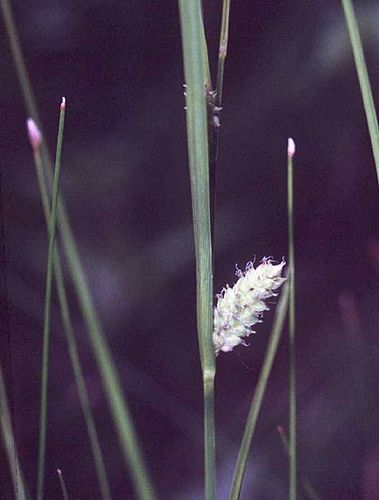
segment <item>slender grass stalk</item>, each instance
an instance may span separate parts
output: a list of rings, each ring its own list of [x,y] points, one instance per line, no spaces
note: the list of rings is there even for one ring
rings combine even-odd
[[[227,53],[228,42],[229,34],[229,19],[231,0],[224,0],[223,3],[222,19],[221,23],[220,40],[219,45],[218,66],[217,70],[216,99],[216,105],[221,107],[222,101],[223,86],[225,61]]]
[[[185,79],[187,87],[187,133],[190,169],[192,203],[196,260],[197,294],[197,322],[201,363],[203,376],[204,407],[205,483],[205,500],[213,500],[215,496],[215,446],[214,401],[215,357],[212,339],[213,312],[212,303],[212,252],[210,218],[208,141],[207,115],[205,93],[206,76],[205,72],[203,38],[203,25],[200,0],[179,0],[179,5],[182,35]]]
[[[151,500],[156,497],[141,453],[129,408],[123,395],[121,383],[110,353],[103,330],[97,315],[82,266],[76,248],[70,227],[61,204],[60,211],[60,229],[71,276],[78,295],[79,303],[90,337],[91,343],[96,359],[116,429],[119,437],[125,463],[129,466],[133,483],[138,497],[143,500]]]
[[[61,487],[62,491],[62,495],[64,500],[69,500],[69,498],[66,486],[62,472],[60,469],[57,469],[57,471]]]
[[[287,176],[288,230],[289,277],[289,496],[290,500],[296,500],[297,488],[296,427],[296,357],[295,334],[295,257],[294,234],[293,188],[293,157],[295,153],[295,145],[293,139],[288,139],[288,172]]]
[[[155,498],[151,482],[140,451],[131,415],[126,401],[123,396],[121,384],[106,341],[103,329],[97,315],[75,243],[62,201],[58,204],[58,221],[64,249],[73,283],[77,293],[80,307],[90,336],[91,345],[93,349],[103,383],[115,426],[119,436],[121,447],[126,465],[130,467],[131,477],[139,499],[146,500],[151,500]]]
[[[133,483],[139,499],[150,500],[156,498],[141,454],[129,409],[126,401],[123,396],[121,384],[106,341],[102,326],[97,316],[75,242],[71,230],[62,200],[58,206],[58,217],[59,227],[71,277],[78,296],[79,303],[90,337],[91,343],[99,369],[114,421],[119,437],[125,463],[130,467]],[[46,193],[48,189],[43,174],[40,179]]]
[[[300,479],[302,486],[304,490],[310,500],[321,500],[321,497],[320,497],[311,483],[307,478],[301,475],[300,474]],[[284,430],[281,426],[278,426],[277,428],[282,444],[288,455],[289,455],[289,445],[287,437]]]
[[[110,489],[100,445],[85,383],[72,324],[65,286],[61,261],[58,249],[55,248],[54,271],[59,303],[71,362],[78,391],[79,399],[86,424],[90,442],[92,454],[93,455],[101,493],[103,500],[111,500]],[[50,216],[49,198],[43,178],[42,160],[40,154],[39,148],[34,148],[34,158],[36,173],[39,185],[47,228]]]
[[[69,270],[79,299],[79,303],[90,338],[92,348],[94,352],[116,429],[118,433],[125,464],[129,466],[133,483],[139,499],[150,500],[155,498],[152,486],[139,446],[128,406],[122,392],[122,387],[107,344],[102,326],[97,316],[82,266],[77,248],[66,213],[63,202],[61,197],[58,207],[58,222],[64,249],[68,262]],[[16,27],[8,0],[0,0],[6,28],[25,104],[29,115],[35,118],[39,122],[37,109],[27,72]],[[46,145],[42,142],[41,149],[43,164],[47,178],[51,183],[52,171],[50,158]],[[48,191],[51,184],[47,184]]]
[[[0,365],[0,419],[1,431],[12,477],[15,498],[18,500],[25,500],[27,499],[23,476],[20,465],[16,448],[13,430],[12,428],[11,417],[8,404],[4,379],[2,369]]]
[[[29,114],[39,122],[38,117],[38,113],[31,85],[23,56],[18,33],[11,8],[10,2],[7,0],[1,0],[1,8],[10,45],[12,54],[19,80],[29,112]]]
[[[352,47],[357,72],[369,131],[374,159],[376,167],[377,179],[379,185],[379,132],[377,116],[374,101],[363,50],[362,43],[352,1],[353,0],[342,0],[342,4]]]
[[[47,419],[47,394],[49,355],[50,322],[51,308],[51,297],[53,274],[57,219],[57,212],[61,163],[61,157],[63,138],[65,110],[65,100],[63,97],[60,109],[59,125],[57,142],[55,168],[54,173],[52,202],[49,225],[49,244],[47,264],[44,314],[43,341],[42,367],[41,370],[41,400],[40,419],[39,442],[38,481],[37,482],[37,500],[43,500],[43,495],[45,468],[46,435]]]
[[[205,77],[204,82],[205,88],[210,89],[212,88],[212,81],[209,62],[209,56],[207,43],[204,25],[203,14],[203,10],[201,9],[202,22],[201,23],[201,34],[203,54],[203,60]],[[202,8],[202,4],[201,2],[201,6]]]
[[[14,495],[16,499],[24,499],[26,495],[20,465],[18,459],[13,430],[12,425],[15,427],[14,415],[12,415],[12,408],[14,412],[14,402],[12,396],[12,390],[10,390],[10,405],[8,402],[5,385],[5,378],[3,374],[2,367],[0,361],[0,431],[4,444],[4,448],[8,459],[14,490]],[[7,337],[7,352],[9,363],[9,384],[12,389],[13,378],[11,366],[12,362],[10,336],[9,313],[8,294],[8,288],[6,262],[5,234],[2,183],[1,173],[0,175],[0,194],[1,230],[2,245],[0,258],[3,262],[4,270],[4,300],[6,321],[5,330],[1,333]]]
[[[282,290],[280,299],[276,308],[273,326],[256,388],[254,393],[249,412],[234,472],[229,499],[232,500],[238,500],[240,496],[243,478],[245,473],[247,459],[255,429],[257,420],[265,392],[268,380],[279,343],[287,311],[289,291],[288,283],[285,283]]]
[[[215,113],[209,124],[209,167],[210,189],[211,238],[213,248],[214,248],[215,220],[216,188],[216,181],[217,165],[219,145],[220,128],[219,113],[222,108],[222,95],[225,59],[227,54],[227,50],[229,31],[229,24],[230,0],[224,0],[223,7],[220,34],[219,50],[216,87],[214,94],[214,104],[208,112]],[[215,254],[213,251],[213,268],[214,266]]]
[[[17,28],[11,8],[11,4],[9,0],[0,0],[0,4],[2,13],[14,63],[18,79],[24,100],[28,113],[36,122],[40,130],[43,132],[42,124],[39,116],[38,109],[36,104],[32,87],[26,66],[21,46]],[[44,142],[42,142],[41,147],[42,155],[45,161],[52,164],[51,158],[47,148]]]

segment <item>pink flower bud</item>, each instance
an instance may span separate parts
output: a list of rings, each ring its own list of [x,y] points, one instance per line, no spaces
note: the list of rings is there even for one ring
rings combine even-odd
[[[287,151],[288,155],[289,158],[293,158],[295,153],[295,144],[293,139],[291,138],[289,138],[288,141],[288,147]]]
[[[40,131],[34,120],[32,118],[28,118],[27,121],[27,128],[29,140],[31,145],[34,152],[38,151],[39,148],[42,141],[42,136]]]

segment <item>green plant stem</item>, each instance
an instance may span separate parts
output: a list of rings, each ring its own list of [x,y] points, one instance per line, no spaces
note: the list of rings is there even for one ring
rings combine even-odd
[[[97,362],[116,428],[119,436],[121,447],[126,464],[129,465],[132,479],[138,498],[145,500],[150,500],[156,498],[139,448],[136,434],[127,402],[123,396],[121,383],[107,344],[103,330],[96,313],[85,276],[67,220],[64,216],[63,207],[60,209],[60,229],[63,236],[63,244],[73,282],[77,292],[80,306],[88,330],[90,335],[91,343]]]
[[[214,250],[215,234],[215,216],[216,194],[216,183],[217,165],[219,145],[220,127],[215,125],[212,118],[209,124],[209,162],[210,196],[211,237],[212,245]],[[215,116],[218,116],[222,106],[222,94],[224,74],[224,68],[227,50],[229,31],[229,16],[231,0],[223,0],[223,7],[220,34],[219,49],[217,76],[214,105],[218,110]],[[213,251],[213,266],[214,268],[215,253]],[[210,86],[207,90],[211,90]]]
[[[215,472],[215,426],[214,403],[214,391],[215,371],[211,370],[210,372],[206,371],[203,375],[204,412],[204,432],[205,440],[204,444],[205,460],[205,500],[213,500],[215,496],[216,470]]]
[[[17,28],[11,8],[11,4],[9,0],[0,0],[1,9],[9,42],[18,79],[24,100],[25,106],[28,112],[28,115],[34,119],[43,134],[43,129],[31,84],[25,62],[21,46]],[[44,161],[51,165],[51,158],[46,146],[43,142],[41,145],[41,150]]]
[[[254,393],[246,423],[237,461],[234,472],[231,489],[229,497],[230,500],[238,500],[240,496],[243,478],[245,473],[248,455],[251,445],[257,421],[267,384],[279,343],[287,311],[289,291],[287,282],[283,287],[280,299],[276,308],[273,326],[270,336],[262,367],[260,373],[258,382]]]
[[[320,497],[311,483],[307,478],[301,475],[300,478],[301,483],[304,490],[310,500],[321,500],[321,497]],[[283,429],[281,427],[277,429],[283,446],[289,456],[289,445],[287,437]]]
[[[297,486],[296,427],[296,357],[295,334],[295,258],[294,235],[293,188],[293,154],[288,154],[288,174],[287,178],[288,204],[288,218],[289,272],[289,486],[289,496],[290,500],[296,500]]]
[[[216,105],[221,108],[222,100],[224,73],[225,60],[227,55],[227,51],[229,34],[229,20],[231,0],[224,0],[223,3],[222,19],[221,23],[220,40],[219,45],[218,66],[217,70],[216,97]]]
[[[43,495],[45,468],[46,435],[47,419],[47,394],[49,355],[50,322],[51,308],[51,296],[53,276],[54,255],[56,234],[57,212],[61,163],[61,156],[64,126],[65,106],[61,105],[59,123],[53,184],[52,206],[49,223],[49,243],[47,264],[44,315],[43,340],[43,346],[41,376],[41,400],[40,419],[39,442],[38,481],[37,482],[37,500],[43,500]]]
[[[12,428],[11,417],[8,404],[4,379],[1,364],[0,366],[0,421],[1,429],[4,445],[8,460],[13,483],[15,499],[20,500],[27,500],[23,477],[16,448],[13,430]]]
[[[38,123],[38,113],[29,78],[23,56],[18,33],[9,1],[7,0],[1,0],[1,7],[7,33],[17,73],[29,111],[29,113]]]
[[[205,70],[205,57],[203,33],[203,25],[200,0],[179,0],[179,5],[182,37],[185,79],[187,87],[187,132],[191,186],[196,262],[197,302],[197,321],[200,355],[203,377],[204,403],[204,437],[205,459],[205,500],[213,500],[215,496],[215,445],[214,400],[215,358],[212,336],[213,317],[212,298],[212,256],[209,187],[208,133],[205,88],[206,77]]]
[[[105,500],[111,500],[110,488],[107,477],[103,458],[94,420],[92,415],[91,408],[78,353],[78,349],[73,329],[67,296],[65,288],[62,266],[58,249],[55,249],[54,269],[54,273],[58,297],[68,348],[70,358],[78,391],[79,398],[82,410],[85,420],[89,437],[92,453],[94,460],[102,497]],[[34,158],[36,173],[40,190],[47,229],[50,230],[48,226],[50,215],[49,199],[45,183],[44,184],[42,161],[38,148],[34,153]]]
[[[68,492],[66,486],[63,476],[62,472],[59,468],[57,471],[61,487],[62,491],[62,495],[64,500],[69,500]]]
[[[201,24],[200,28],[201,32],[201,38],[203,54],[204,74],[205,76],[204,81],[204,85],[206,89],[212,89],[212,80],[210,71],[209,58],[208,49],[205,31],[204,25],[203,8],[201,1]]]
[[[95,310],[70,226],[62,202],[58,205],[58,217],[59,227],[71,277],[78,296],[79,303],[89,335],[104,387],[116,429],[118,433],[125,463],[130,467],[132,480],[138,497],[143,500],[151,500],[155,498],[153,490],[139,447],[130,412],[126,401],[123,396],[121,384],[108,347],[102,327]]]
[[[130,412],[126,401],[123,396],[121,384],[109,350],[103,330],[95,310],[70,226],[62,202],[58,205],[58,221],[64,249],[73,283],[77,292],[79,303],[87,329],[89,333],[92,346],[98,366],[116,429],[118,433],[125,463],[129,466],[133,483],[138,496],[141,500],[153,500],[155,496],[139,447]]]
[[[89,334],[91,343],[111,410],[116,429],[118,433],[125,462],[130,468],[132,480],[138,496],[141,500],[150,500],[155,498],[151,482],[139,448],[133,424],[127,403],[123,396],[121,384],[108,347],[105,339],[104,332],[96,313],[85,277],[77,248],[66,213],[62,199],[58,206],[58,222],[64,249],[68,262],[69,269],[78,297],[80,306]],[[26,68],[14,20],[8,0],[1,0],[1,6],[8,36],[26,108],[29,116],[33,117],[42,129]],[[41,153],[46,176],[51,184],[52,172],[50,157],[44,141],[41,145]]]
[[[377,179],[379,185],[379,132],[377,116],[374,101],[363,50],[362,43],[352,1],[350,0],[342,0],[342,4],[352,47],[357,72],[366,116],[371,142],[374,159],[376,167]]]

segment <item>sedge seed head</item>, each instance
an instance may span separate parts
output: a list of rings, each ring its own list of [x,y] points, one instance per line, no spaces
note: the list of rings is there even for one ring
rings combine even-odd
[[[239,344],[246,345],[245,339],[253,332],[252,326],[262,321],[263,312],[269,309],[266,302],[271,297],[275,297],[279,288],[287,278],[282,276],[282,271],[285,264],[284,260],[277,265],[272,258],[264,258],[255,269],[252,262],[247,263],[245,271],[237,270],[238,280],[232,288],[227,285],[218,296],[218,300],[214,310],[214,326],[213,339],[216,356],[220,351],[229,352]]]

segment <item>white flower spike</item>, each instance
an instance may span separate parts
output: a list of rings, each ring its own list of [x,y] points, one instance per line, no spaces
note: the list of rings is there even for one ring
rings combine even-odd
[[[214,309],[214,328],[213,339],[216,356],[220,351],[229,352],[239,344],[247,345],[244,339],[254,332],[251,326],[262,321],[263,312],[269,309],[265,301],[271,297],[277,296],[276,292],[287,278],[281,276],[285,263],[284,259],[280,264],[274,264],[275,260],[265,257],[256,269],[251,261],[247,264],[244,273],[237,268],[236,274],[239,279],[232,289],[227,285],[218,296],[218,302]]]

